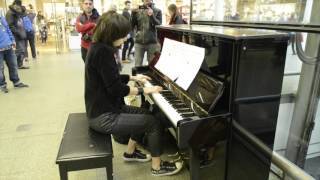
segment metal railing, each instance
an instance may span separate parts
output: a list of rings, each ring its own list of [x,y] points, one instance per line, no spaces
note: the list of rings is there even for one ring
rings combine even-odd
[[[233,122],[233,127],[243,136],[262,153],[267,157],[271,157],[271,162],[277,167],[281,170],[282,170],[284,175],[291,178],[295,180],[315,180],[315,179],[297,166],[277,153],[273,151],[268,147],[260,140],[245,129],[235,121],[231,121]]]

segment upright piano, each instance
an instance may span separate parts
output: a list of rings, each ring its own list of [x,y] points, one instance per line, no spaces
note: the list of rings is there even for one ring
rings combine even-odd
[[[166,116],[180,151],[187,150],[189,160],[188,165],[190,173],[190,179],[196,180],[203,179],[257,179],[261,180],[268,179],[271,161],[267,157],[263,157],[248,145],[234,130],[232,123],[234,121],[256,136],[271,148],[273,146],[282,86],[288,38],[288,34],[269,30],[263,30],[225,27],[201,25],[168,25],[157,27],[158,37],[161,45],[166,38],[205,48],[205,58],[197,75],[188,89],[184,90],[172,80],[159,71],[155,66],[159,58],[160,54],[147,66],[134,68],[132,73],[141,73],[149,75],[153,80],[144,86],[160,85],[164,88],[164,92],[145,97],[146,102],[157,108]],[[249,152],[250,159],[244,159],[244,154]],[[254,168],[256,172],[249,172],[250,168]],[[264,164],[258,169],[261,165],[254,164],[258,162]],[[212,159],[210,152],[215,152]],[[208,160],[208,164],[202,163]]]

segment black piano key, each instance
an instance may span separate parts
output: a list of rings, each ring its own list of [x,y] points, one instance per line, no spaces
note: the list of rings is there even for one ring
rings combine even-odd
[[[185,110],[183,110],[177,109],[177,112],[182,114],[185,113],[193,113],[193,111],[189,110],[191,109]]]
[[[196,115],[193,113],[191,114],[182,114],[181,116],[184,118],[192,117]]]
[[[175,109],[184,108],[189,108],[185,105],[180,105],[172,104],[172,105]]]

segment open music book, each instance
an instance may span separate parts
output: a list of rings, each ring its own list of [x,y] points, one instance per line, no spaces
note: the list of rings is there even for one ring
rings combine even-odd
[[[169,39],[165,38],[162,49],[160,58],[154,67],[157,69],[183,89],[187,90],[192,82],[196,76],[203,62],[205,54],[205,49],[203,48],[184,43]]]

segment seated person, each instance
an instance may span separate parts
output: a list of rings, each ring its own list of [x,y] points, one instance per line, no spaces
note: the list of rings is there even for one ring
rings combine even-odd
[[[146,162],[152,160],[151,174],[156,176],[171,175],[179,172],[182,168],[182,162],[177,162],[173,163],[163,161],[159,158],[162,152],[161,139],[163,129],[160,121],[154,118],[149,111],[138,107],[128,106],[124,104],[123,98],[128,95],[148,94],[161,92],[162,88],[158,86],[141,88],[127,86],[128,80],[138,81],[143,83],[151,78],[143,75],[132,76],[128,75],[120,75],[115,55],[117,51],[126,40],[126,36],[130,31],[130,22],[123,16],[111,11],[103,14],[98,21],[93,37],[92,44],[89,49],[85,65],[85,98],[86,110],[89,122],[91,128],[99,132],[109,134],[123,135],[130,134],[127,150],[123,155],[124,161],[131,161]],[[145,154],[136,149],[136,142],[140,136],[145,133],[146,134],[151,155]]]

